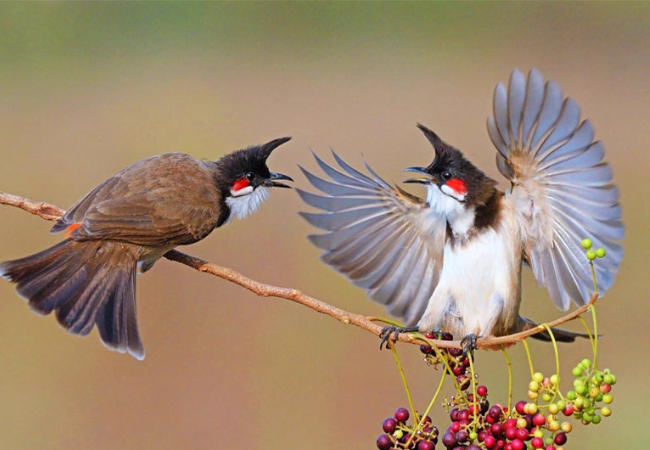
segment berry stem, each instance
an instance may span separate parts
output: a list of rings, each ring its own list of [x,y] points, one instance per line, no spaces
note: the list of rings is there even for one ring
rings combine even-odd
[[[471,377],[471,381],[473,393],[473,422],[478,424],[478,412],[477,397],[478,399],[476,388],[476,375],[474,369],[473,359],[473,355],[471,351],[467,352],[467,357],[469,360],[469,364]]]
[[[560,378],[560,365],[559,354],[556,340],[553,333],[552,329],[545,322],[543,325],[546,329],[551,338],[554,350],[555,355],[556,369],[556,373],[558,380],[556,387],[554,390],[553,397],[551,403],[555,402],[557,395],[558,390],[559,392]]]
[[[593,357],[593,366],[594,370],[597,370],[597,366],[598,344],[598,334],[597,317],[595,307],[593,304],[591,307],[593,326],[594,326],[593,349],[594,356]]]
[[[512,401],[513,383],[512,364],[506,349],[504,345],[499,345],[506,361],[508,370],[508,411],[512,411]]]
[[[522,342],[523,345],[526,353],[529,365],[530,372],[531,378],[532,380],[534,373],[534,369],[531,355],[527,340],[524,339]]]
[[[453,371],[445,354],[444,356],[437,346],[431,345],[435,352],[438,359],[444,363],[445,369],[445,373],[453,374]],[[456,376],[452,376],[453,381],[456,389],[459,394],[462,390]]]
[[[583,325],[586,330],[586,331],[589,336],[590,342],[592,347],[592,351],[594,355],[594,362],[596,362],[597,346],[596,342],[597,340],[594,334],[592,334],[591,330],[585,320],[585,319],[580,316],[578,316],[578,318]],[[594,308],[592,304],[591,308]],[[591,310],[594,311],[593,309]],[[594,314],[596,313],[591,313]]]
[[[417,419],[418,417],[416,412],[414,406],[411,394],[402,364],[398,355],[394,344],[391,344],[390,347],[400,374],[406,393],[408,401],[413,417]]]

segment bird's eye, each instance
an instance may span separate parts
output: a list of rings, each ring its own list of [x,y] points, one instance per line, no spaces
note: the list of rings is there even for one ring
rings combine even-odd
[[[449,171],[446,171],[442,172],[441,176],[445,181],[451,179],[452,176],[450,172]]]
[[[245,176],[248,181],[253,181],[255,178],[255,174],[252,172],[247,172]]]

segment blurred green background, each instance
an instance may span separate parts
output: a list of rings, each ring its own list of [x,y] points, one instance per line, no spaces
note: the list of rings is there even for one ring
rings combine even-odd
[[[596,427],[575,426],[566,448],[640,448],[648,434],[645,404],[639,394],[650,367],[646,355],[650,336],[646,260],[650,250],[648,201],[650,73],[650,7],[643,3],[523,3],[20,3],[0,4],[0,190],[66,207],[117,170],[144,157],[170,151],[182,151],[213,160],[227,152],[289,134],[295,138],[271,157],[271,169],[293,175],[299,187],[308,185],[295,164],[315,168],[309,147],[329,158],[329,145],[358,166],[362,154],[388,180],[401,181],[403,167],[429,163],[433,152],[414,125],[419,121],[433,128],[493,176],[500,178],[493,162],[495,153],[484,128],[495,83],[506,80],[512,68],[538,68],[578,101],[604,143],[621,191],[627,229],[626,256],[615,286],[597,306],[602,334],[600,361],[618,375],[612,416]],[[0,449],[289,449],[374,448],[382,420],[407,401],[391,354],[379,351],[376,337],[284,300],[259,298],[238,287],[164,260],[138,282],[139,320],[148,358],[143,362],[104,349],[95,332],[85,340],[67,335],[52,318],[33,315],[7,282],[0,284]],[[297,288],[349,311],[382,315],[384,311],[320,262],[304,236],[313,231],[295,213],[304,209],[295,192],[277,191],[257,215],[219,230],[187,251],[265,282]],[[61,238],[47,234],[52,224],[10,207],[0,207],[0,260],[13,259],[54,244]],[[402,345],[401,352],[418,408],[425,409],[440,375],[423,364],[416,348]],[[478,354],[480,379],[490,387],[490,401],[507,401],[507,373],[500,352]],[[528,275],[523,310],[528,317],[548,320],[560,314]],[[591,353],[588,342],[561,348],[562,372],[568,380],[570,367]],[[520,345],[510,351],[516,376],[515,395],[525,397],[528,371]],[[554,366],[550,345],[531,343],[537,369],[550,373]],[[438,407],[433,420],[443,429],[449,422]]]

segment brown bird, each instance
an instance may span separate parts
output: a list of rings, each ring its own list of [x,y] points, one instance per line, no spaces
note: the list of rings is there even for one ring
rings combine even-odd
[[[138,329],[135,297],[136,269],[146,273],[160,257],[177,246],[192,244],[205,238],[216,228],[236,217],[241,219],[254,212],[268,196],[270,187],[290,188],[277,180],[293,180],[286,175],[270,172],[265,162],[273,150],[291,138],[285,137],[257,146],[234,152],[215,162],[202,161],[182,153],[169,153],[144,159],[122,170],[102,183],[71,207],[53,227],[51,233],[67,232],[67,239],[37,254],[0,264],[0,275],[17,284],[17,291],[37,313],[48,314],[54,311],[60,324],[72,334],[87,335],[96,324],[103,342],[108,348],[122,353],[127,351],[137,359],[143,360],[145,353]]]

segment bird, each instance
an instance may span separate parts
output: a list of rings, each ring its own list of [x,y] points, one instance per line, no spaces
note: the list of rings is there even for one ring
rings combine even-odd
[[[465,351],[475,349],[477,337],[509,335],[537,324],[519,314],[522,298],[522,266],[530,267],[538,284],[545,286],[554,305],[566,312],[572,303],[582,306],[591,300],[593,285],[591,270],[580,241],[591,237],[593,244],[606,250],[607,257],[597,262],[595,269],[599,297],[612,286],[623,256],[622,240],[624,233],[619,195],[610,165],[604,161],[604,146],[595,136],[591,120],[582,120],[578,102],[565,96],[559,84],[546,78],[535,68],[526,75],[517,68],[510,75],[508,86],[499,82],[494,91],[492,116],[487,121],[488,134],[496,150],[496,166],[509,184],[505,190],[455,148],[421,123],[417,125],[434,149],[434,159],[429,165],[408,167],[404,170],[418,175],[403,182],[421,185],[427,190],[423,199],[385,181],[364,161],[368,175],[348,164],[332,150],[338,169],[313,154],[325,178],[300,167],[317,193],[296,189],[304,203],[321,211],[300,213],[307,222],[325,232],[309,235],[309,240],[322,251],[321,260],[367,291],[367,295],[405,323],[405,327],[386,327],[381,333],[383,345],[390,334],[408,332],[448,332],[461,338]],[[553,329],[556,340],[570,343],[583,334]],[[540,339],[549,340],[549,335],[537,335]]]
[[[173,248],[198,242],[234,218],[242,219],[255,212],[268,197],[271,187],[290,188],[280,180],[294,181],[290,176],[270,171],[266,163],[272,151],[292,138],[284,137],[228,154],[216,161],[203,161],[181,152],[161,154],[144,159],[125,168],[106,180],[69,208],[51,229],[52,233],[66,232],[68,238],[45,250],[24,258],[0,263],[0,275],[16,285],[17,293],[28,301],[32,311],[45,315],[55,311],[57,320],[69,333],[86,336],[96,325],[103,344],[110,349],[123,353],[127,352],[138,360],[144,359],[145,353],[138,326],[136,307],[136,273],[149,271],[156,261]]]

